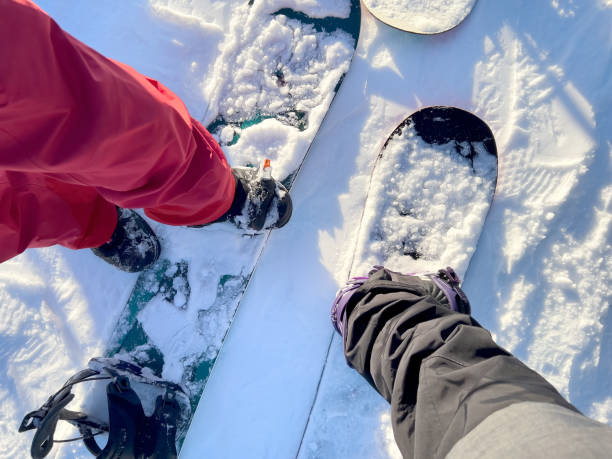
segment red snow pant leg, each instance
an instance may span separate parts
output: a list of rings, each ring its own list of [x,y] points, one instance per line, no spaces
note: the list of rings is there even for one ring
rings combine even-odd
[[[200,123],[192,119],[181,100],[161,84],[143,76],[128,66],[106,58],[66,33],[47,15],[29,0],[0,0],[0,219],[0,262],[10,258],[27,248],[60,244],[72,248],[95,247],[107,241],[115,226],[114,205],[129,208],[144,208],[147,215],[163,223],[174,225],[198,225],[214,221],[229,208],[233,199],[235,181],[220,147]]]
[[[59,243],[64,246],[75,249],[98,246],[110,239],[117,222],[117,212],[115,206],[101,197],[94,188],[80,185],[68,184],[40,175],[16,172],[0,172],[0,251],[0,262],[22,252],[29,247],[45,247]]]

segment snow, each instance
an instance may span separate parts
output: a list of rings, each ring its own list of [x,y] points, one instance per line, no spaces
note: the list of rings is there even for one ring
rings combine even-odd
[[[432,34],[446,31],[460,24],[473,8],[477,0],[363,0],[366,6],[373,15],[385,23],[403,30],[416,33]]]
[[[265,158],[272,159],[278,179],[283,179],[298,167],[304,150],[308,146],[329,106],[337,80],[348,70],[353,49],[351,36],[340,30],[331,33],[317,32],[313,26],[305,26],[299,21],[280,14],[267,21],[267,14],[286,6],[286,2],[257,2],[250,8],[239,7],[245,2],[234,2],[235,8],[229,25],[228,38],[212,72],[215,77],[208,80],[204,91],[211,97],[204,120],[206,126],[220,117],[236,126],[233,133],[228,126],[219,133],[213,130],[213,135],[217,135],[234,165],[258,164]],[[285,124],[271,118],[243,131],[239,127],[260,117],[264,118],[280,112],[287,118]],[[288,105],[295,105],[295,113],[283,114]],[[299,112],[308,112],[307,118],[299,120]],[[232,142],[236,134],[240,135],[237,141]]]
[[[351,269],[351,276],[361,275],[377,264],[385,265],[404,273],[417,273],[434,272],[442,266],[452,266],[462,279],[467,269],[469,261],[476,247],[495,186],[497,166],[495,157],[487,152],[481,142],[474,145],[478,154],[472,163],[455,151],[454,142],[443,145],[429,145],[417,136],[414,126],[406,126],[390,140],[376,166],[371,182]],[[470,146],[464,142],[458,145],[468,155]],[[406,255],[410,252],[419,259]]]
[[[374,155],[396,124],[418,108],[429,105],[455,105],[473,112],[490,125],[497,142],[500,172],[496,196],[464,283],[475,316],[505,346],[546,377],[585,414],[612,425],[612,312],[612,112],[612,81],[608,57],[612,49],[612,2],[608,0],[517,2],[479,1],[463,26],[438,36],[418,36],[391,29],[363,10],[362,29],[357,55],[294,186],[294,215],[287,227],[273,232],[220,355],[185,446],[184,457],[196,457],[203,450],[213,457],[294,457],[318,457],[399,457],[390,430],[389,407],[343,360],[340,343],[329,322],[329,309],[336,289],[347,279]],[[0,266],[0,346],[0,457],[24,457],[31,435],[15,431],[23,415],[34,409],[93,356],[100,355],[137,276],[117,271],[86,252],[54,248],[30,250]],[[244,23],[244,36],[223,37],[225,31],[238,29],[227,12],[232,3],[219,0],[156,0],[81,2],[74,0],[40,0],[40,4],[70,32],[102,52],[164,82],[182,97],[195,117],[209,122],[227,101],[218,96],[238,82],[268,89],[268,81],[242,75],[252,60],[268,65],[255,49],[243,46],[256,24]],[[175,321],[184,302],[178,297],[173,304],[161,300],[146,311],[147,332],[177,355],[221,338],[228,309],[214,307],[217,282],[207,273],[236,270],[239,257],[255,257],[253,246],[242,241],[225,242],[226,224],[197,230],[153,225],[164,245],[164,257],[190,260],[191,295],[200,304]],[[309,141],[303,132],[270,119],[238,133],[249,148],[225,147],[232,161],[243,162],[269,151],[276,175],[289,171],[298,161],[291,155]],[[256,4],[267,11],[298,6],[314,15],[347,17],[347,1],[270,0]],[[290,21],[276,20],[266,32],[268,48],[283,60],[283,36],[295,32]],[[305,104],[316,100],[319,84],[309,83],[302,72],[291,76],[304,82]],[[312,53],[319,63],[347,55],[342,46]],[[244,59],[245,65],[233,70],[214,63],[220,55]],[[69,446],[57,455],[77,458],[82,452]],[[315,31],[301,31],[305,54]],[[181,368],[169,364],[163,376],[175,379]],[[306,425],[321,373],[323,377],[310,420]],[[279,87],[272,85],[268,98],[284,97]],[[221,135],[226,143],[235,136],[227,131]]]

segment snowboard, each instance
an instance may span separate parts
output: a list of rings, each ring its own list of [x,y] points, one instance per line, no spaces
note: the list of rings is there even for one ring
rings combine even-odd
[[[209,91],[214,95],[206,113],[207,127],[223,148],[232,166],[256,166],[269,157],[277,172],[273,174],[290,190],[319,127],[349,68],[359,35],[361,13],[359,0],[331,0],[300,6],[301,10],[275,7],[279,2],[259,0],[233,0],[222,4],[220,22],[227,36],[213,67],[215,78]],[[220,223],[201,228],[168,229],[151,222],[162,243],[162,255],[156,265],[139,275],[113,332],[105,354],[151,369],[157,377],[180,384],[189,395],[191,414],[195,410],[230,325],[268,239],[270,231],[250,232],[238,229],[230,223]],[[178,426],[177,441],[179,450],[189,425],[189,420]]]
[[[429,35],[445,32],[458,26],[471,12],[477,0],[364,0],[364,4],[371,14],[382,22],[395,28],[412,33]]]
[[[373,168],[349,277],[366,275],[373,265],[382,265],[392,270],[407,273],[435,272],[440,268],[452,266],[462,280],[468,269],[470,260],[476,248],[495,191],[497,179],[497,149],[491,130],[482,120],[467,111],[452,107],[426,107],[406,118],[392,133],[379,153]],[[299,457],[341,457],[360,451],[371,458],[373,453],[395,448],[389,423],[389,405],[354,371],[346,365],[340,336],[334,332],[315,399],[300,447]],[[359,439],[358,444],[343,444],[343,438]],[[381,418],[388,429],[381,431]]]

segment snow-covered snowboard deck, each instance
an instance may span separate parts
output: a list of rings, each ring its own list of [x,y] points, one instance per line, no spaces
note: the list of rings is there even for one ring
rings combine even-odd
[[[436,271],[443,264],[451,264],[462,278],[475,248],[495,190],[497,175],[497,154],[495,142],[488,126],[473,114],[455,107],[428,107],[415,112],[398,126],[384,144],[373,170],[350,275],[358,275],[368,271],[372,265],[382,264],[404,272]]]
[[[351,270],[351,276],[364,275],[374,265],[381,265],[400,272],[430,272],[449,265],[454,267],[462,279],[468,268],[470,259],[476,248],[495,190],[497,178],[497,149],[492,133],[484,122],[469,112],[454,107],[428,107],[415,112],[398,126],[385,143],[374,165]],[[381,430],[381,424],[389,425],[389,405],[353,370],[346,365],[339,336],[334,333],[327,360],[300,449],[300,457],[347,457],[369,451],[379,451],[384,458],[394,446],[389,427]],[[350,445],[343,439],[351,439]]]
[[[304,6],[303,11],[277,7],[287,3],[271,0],[230,1],[223,4],[221,23],[227,27],[227,38],[215,65],[217,87],[211,89],[215,97],[208,108],[209,130],[219,141],[234,166],[255,164],[271,157],[275,176],[290,188],[329,106],[349,67],[358,39],[361,12],[359,0],[327,0]],[[114,331],[107,353],[152,369],[158,377],[182,384],[189,393],[192,409],[196,407],[230,324],[270,233],[246,233],[225,222],[198,229],[186,229],[192,242],[194,232],[199,235],[195,246],[167,237],[162,226],[156,228],[163,246],[162,257],[153,268],[140,274]],[[188,426],[179,426],[180,444]]]
[[[445,32],[458,26],[471,12],[477,0],[364,0],[365,5],[372,15],[381,21],[395,28],[412,33],[429,35]]]

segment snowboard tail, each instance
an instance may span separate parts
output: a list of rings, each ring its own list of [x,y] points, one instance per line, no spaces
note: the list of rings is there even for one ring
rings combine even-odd
[[[406,272],[430,271],[451,264],[461,277],[465,274],[495,191],[497,176],[497,150],[491,130],[475,115],[455,107],[428,107],[418,111],[403,121],[386,140],[374,165],[351,270],[352,276],[367,271],[371,265],[390,264],[390,268]]]
[[[409,2],[405,0],[364,0],[364,4],[371,14],[383,23],[400,30],[421,35],[430,35],[442,33],[453,29],[462,23],[472,11],[477,0],[431,0],[427,2]]]

